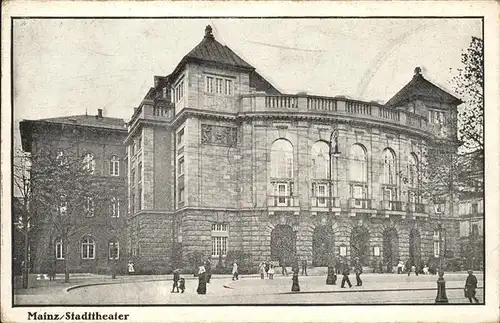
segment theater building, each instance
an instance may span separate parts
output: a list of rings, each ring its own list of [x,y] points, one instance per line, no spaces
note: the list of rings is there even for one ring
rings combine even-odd
[[[199,254],[215,262],[232,251],[248,254],[252,263],[281,259],[289,264],[296,256],[315,266],[325,266],[333,257],[360,258],[365,267],[379,261],[395,264],[398,259],[418,261],[443,256],[445,251],[458,252],[459,227],[458,212],[448,200],[436,207],[422,194],[424,158],[427,147],[439,145],[454,150],[457,145],[456,126],[444,120],[455,120],[460,100],[425,79],[417,67],[408,83],[385,104],[348,99],[344,97],[281,93],[258,73],[256,69],[214,38],[211,27],[206,27],[204,39],[185,56],[168,76],[154,77],[154,84],[132,115],[126,140],[129,163],[128,175],[130,252],[139,270],[161,271],[185,264],[190,255]],[[444,225],[439,239],[438,220]]]
[[[68,246],[64,246],[61,238],[55,229],[53,223],[42,223],[40,227],[36,226],[31,235],[30,250],[32,271],[38,273],[47,273],[55,263],[56,272],[60,273],[64,272],[64,261],[66,257],[70,272],[109,273],[112,263],[117,264],[119,270],[125,272],[128,259],[127,209],[126,180],[127,176],[126,157],[126,148],[123,143],[127,135],[126,122],[121,119],[104,117],[100,108],[96,115],[81,115],[33,120],[24,120],[20,122],[20,128],[23,150],[27,153],[35,154],[50,151],[58,156],[71,155],[80,157],[83,165],[90,169],[93,177],[101,183],[105,183],[102,206],[89,200],[90,207],[83,207],[72,216],[84,218],[88,221],[82,221],[82,226],[74,230],[75,234],[68,237]],[[64,212],[67,206],[54,206],[54,212]],[[39,167],[33,163],[32,168]]]

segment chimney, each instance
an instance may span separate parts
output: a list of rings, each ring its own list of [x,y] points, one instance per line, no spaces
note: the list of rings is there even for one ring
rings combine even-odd
[[[103,109],[98,109],[97,119],[98,117],[98,119],[102,119],[103,118],[102,111],[103,113]]]

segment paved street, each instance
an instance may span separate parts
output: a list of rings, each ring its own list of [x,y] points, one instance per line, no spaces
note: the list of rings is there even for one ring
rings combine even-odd
[[[362,274],[364,286],[340,289],[340,275],[336,285],[325,285],[325,276],[300,276],[300,293],[291,293],[291,276],[285,277],[277,275],[274,280],[262,280],[256,276],[244,276],[238,281],[232,281],[230,276],[214,276],[205,295],[196,294],[197,280],[186,275],[186,292],[182,294],[170,293],[172,284],[170,275],[156,276],[119,277],[116,281],[103,276],[80,280],[68,285],[56,281],[53,285],[33,289],[29,292],[15,293],[15,304],[95,304],[104,305],[127,304],[165,304],[338,304],[389,303],[422,303],[433,304],[436,296],[436,284],[437,276],[413,276],[389,274]],[[462,294],[466,273],[451,273],[445,275],[448,300],[452,303],[469,303]],[[483,302],[483,291],[480,287],[477,297]],[[481,288],[483,285],[482,275],[477,275]],[[355,282],[355,275],[350,275],[351,282]]]

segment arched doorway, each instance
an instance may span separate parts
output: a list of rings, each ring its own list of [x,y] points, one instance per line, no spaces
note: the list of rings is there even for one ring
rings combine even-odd
[[[369,249],[369,232],[367,228],[360,226],[352,228],[350,240],[351,254],[351,261],[358,257],[362,265],[368,265]]]
[[[329,226],[322,225],[318,226],[314,229],[313,236],[312,246],[313,250],[313,266],[327,266],[331,259],[335,258],[334,240],[334,236],[333,229]]]
[[[409,257],[410,261],[414,264],[420,264],[421,258],[421,244],[420,235],[418,229],[411,229],[409,236]]]
[[[397,232],[395,228],[389,228],[384,230],[383,235],[383,254],[384,264],[390,264],[393,266],[397,265],[399,258],[399,241]]]
[[[283,261],[288,265],[292,264],[294,260],[296,252],[296,235],[292,228],[288,225],[278,225],[271,231],[271,260],[278,261],[281,259]]]

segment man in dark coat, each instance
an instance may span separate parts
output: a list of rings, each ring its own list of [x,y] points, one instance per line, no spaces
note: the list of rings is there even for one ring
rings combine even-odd
[[[199,278],[197,292],[199,294],[206,294],[207,288],[206,286],[207,282],[207,275],[206,271],[205,266],[201,266],[199,267],[198,276],[198,280]]]
[[[179,292],[179,288],[178,284],[180,277],[180,273],[179,269],[175,269],[173,272],[173,285],[171,293],[175,292],[174,291],[175,288],[176,290],[177,294]]]
[[[473,270],[469,270],[468,273],[469,274],[466,280],[465,287],[465,296],[469,299],[470,303],[472,303],[472,299],[474,299],[475,303],[479,303],[479,301],[476,297],[477,279],[473,274]]]
[[[356,286],[362,286],[362,281],[360,277],[360,276],[362,272],[362,267],[361,262],[360,262],[358,257],[356,257],[354,261],[354,265],[356,277],[356,282],[357,282]]]
[[[211,262],[210,258],[208,258],[205,263],[204,265],[206,273],[206,283],[210,283],[211,275],[212,277],[211,268]]]
[[[302,273],[300,274],[305,275],[307,276],[308,275],[307,272],[307,258],[304,258],[302,261]]]
[[[349,279],[349,266],[345,260],[343,260],[341,264],[341,269],[343,277],[341,284],[341,288],[345,288],[345,284],[347,281],[347,283],[351,289],[352,285]]]

